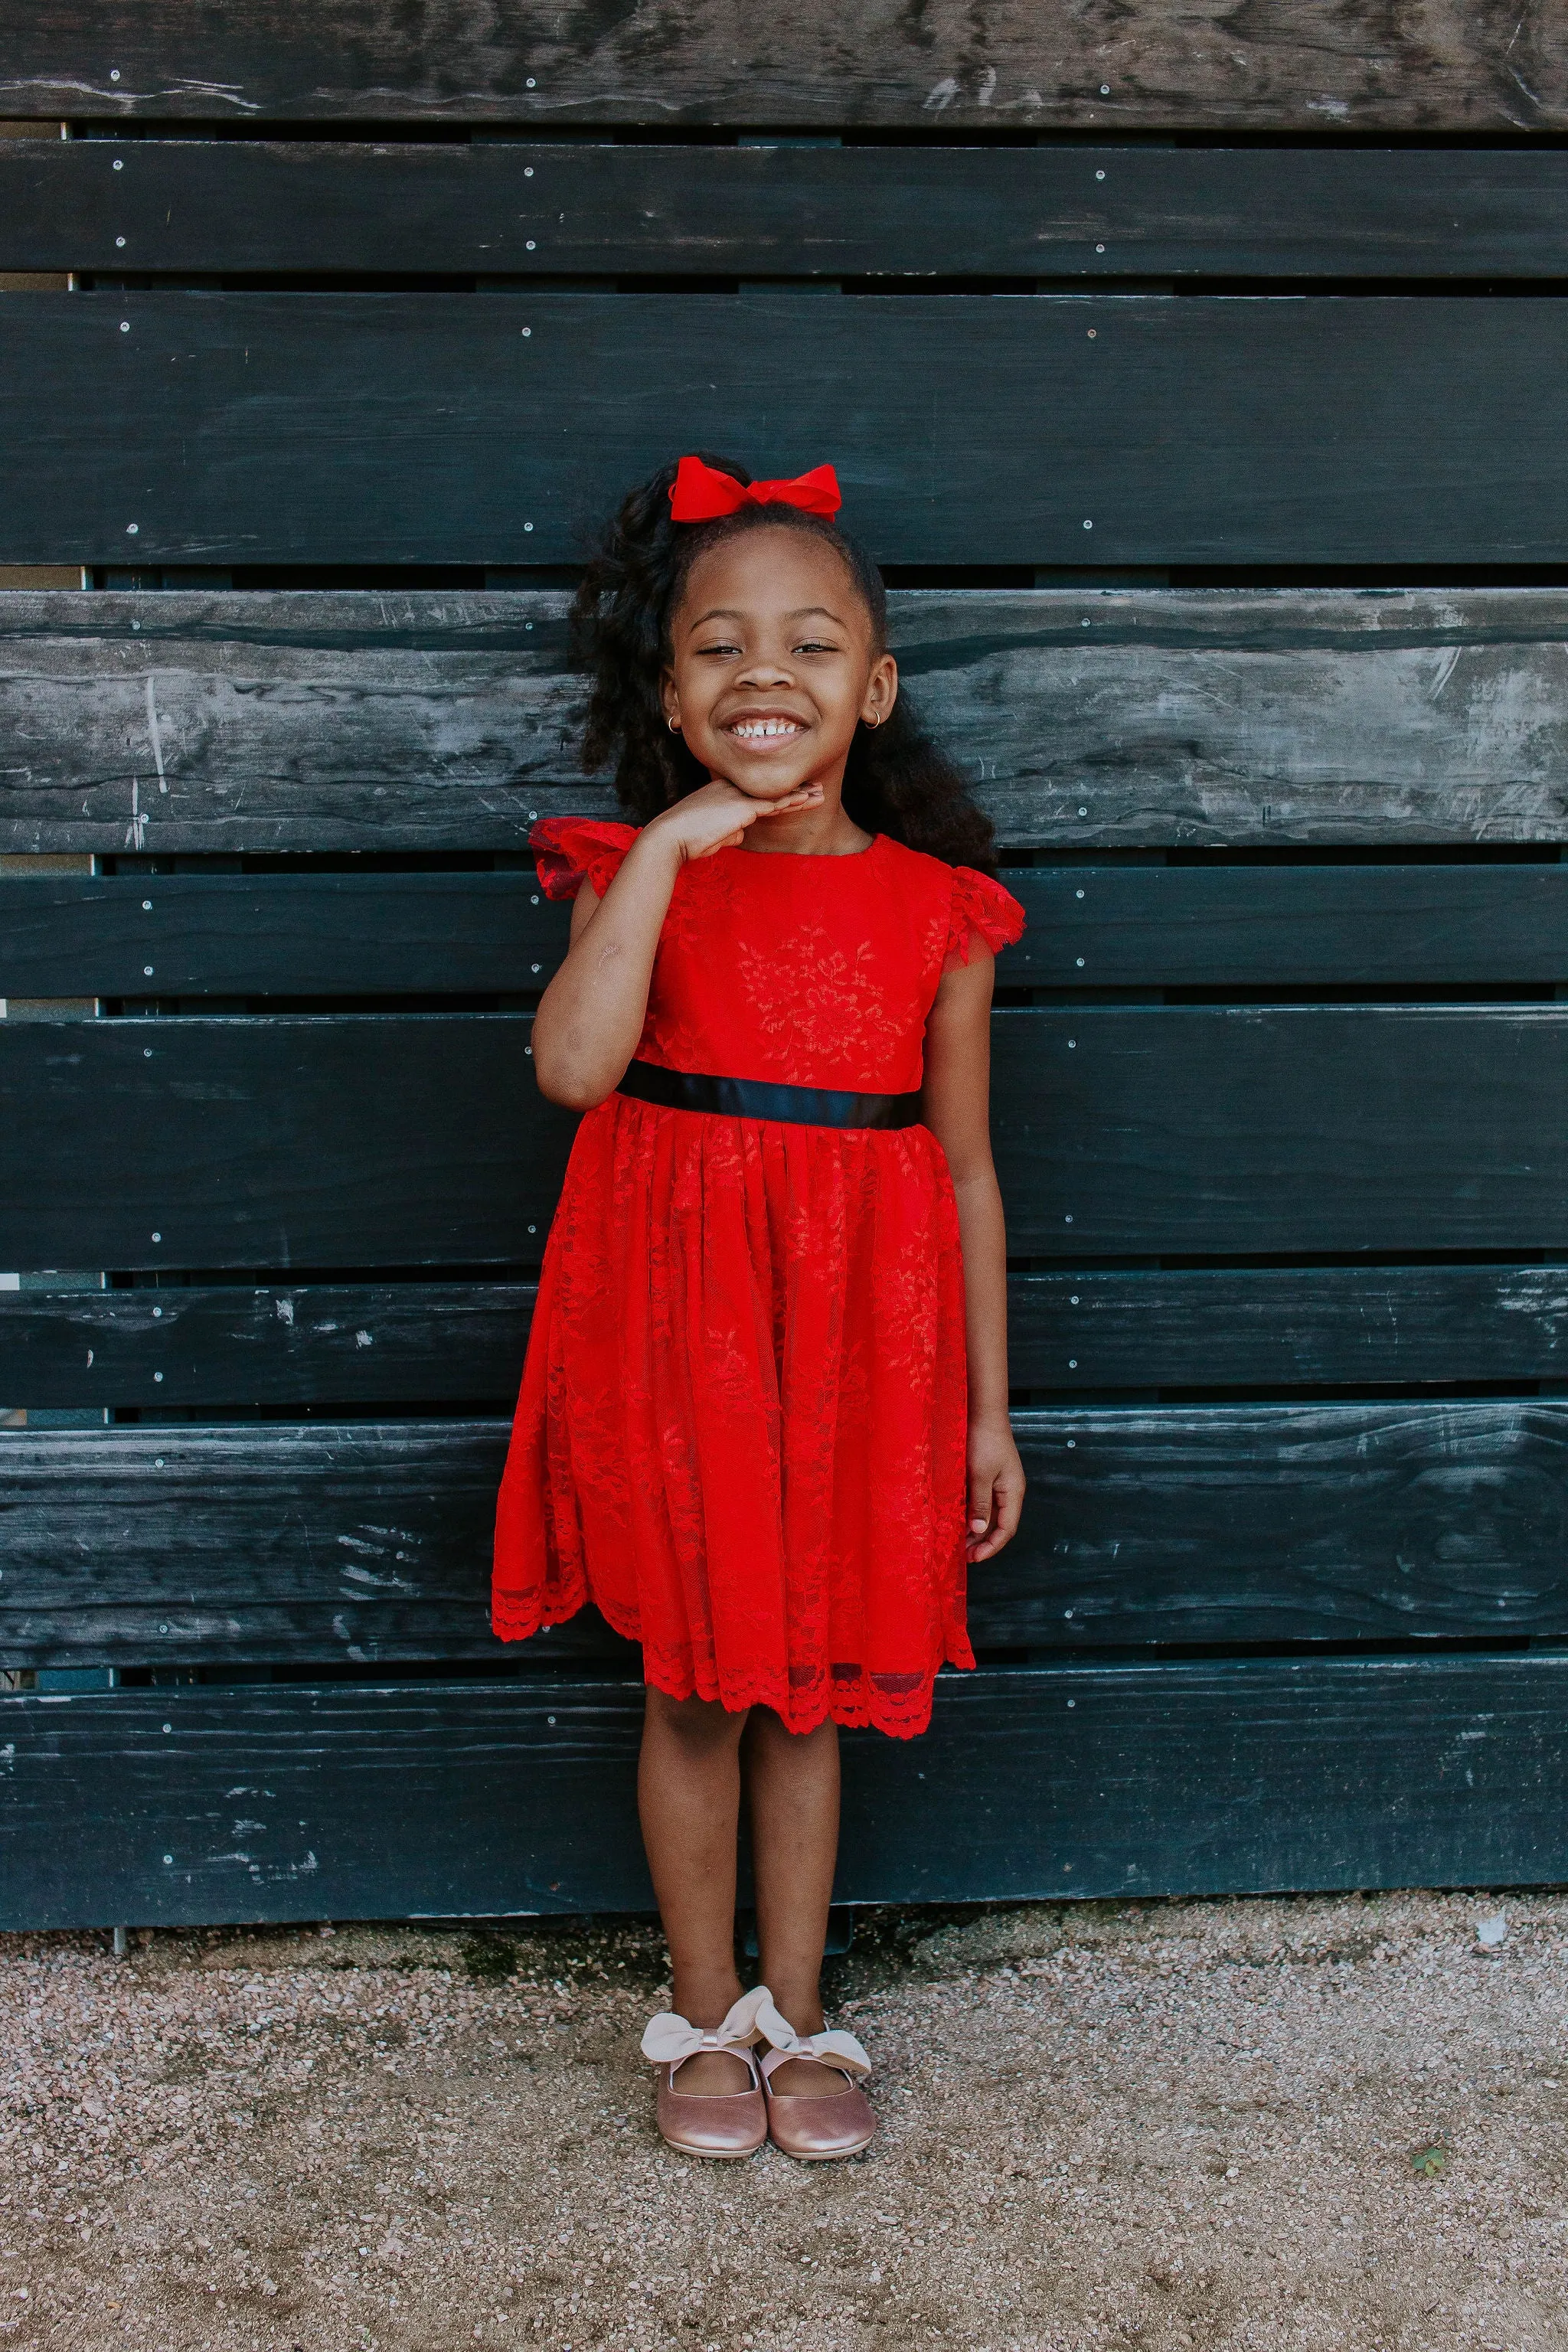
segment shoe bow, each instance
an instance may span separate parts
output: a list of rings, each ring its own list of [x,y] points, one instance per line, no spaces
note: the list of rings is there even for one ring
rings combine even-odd
[[[871,2073],[870,2061],[863,2046],[854,2035],[844,2030],[825,2030],[808,2036],[801,2036],[780,2017],[785,2032],[781,2038],[769,2032],[768,2038],[779,2056],[814,2060],[843,2070],[853,2078],[863,2078]]]
[[[676,2012],[660,2012],[650,2020],[641,2039],[642,2055],[657,2065],[675,2065],[703,2051],[737,2051],[764,2039],[775,2047],[783,2047],[783,2037],[793,2037],[794,2030],[776,2009],[767,1986],[758,1986],[737,2000],[718,2028],[704,2032]]]

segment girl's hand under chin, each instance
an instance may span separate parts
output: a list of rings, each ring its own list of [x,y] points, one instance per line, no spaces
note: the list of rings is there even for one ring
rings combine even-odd
[[[706,857],[723,848],[741,845],[746,829],[760,819],[822,805],[824,794],[820,784],[808,783],[777,799],[764,800],[748,795],[732,783],[715,777],[649,822],[644,830],[647,836],[655,836],[677,848],[682,863]]]

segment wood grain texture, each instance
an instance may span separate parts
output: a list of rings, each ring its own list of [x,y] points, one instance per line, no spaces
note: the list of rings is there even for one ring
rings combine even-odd
[[[1562,1105],[1568,1097],[1568,1006],[1082,1007],[1003,1011],[994,1015],[993,1105],[997,1163],[1014,1254],[1060,1257],[1555,1251],[1568,1210]],[[347,1015],[79,1021],[0,1028],[0,1190],[7,1202],[6,1252],[20,1271],[84,1263],[117,1268],[529,1264],[541,1253],[574,1123],[536,1095],[526,1061],[527,1015]],[[114,1131],[113,1183],[106,1183],[100,1149],[107,1119]]]
[[[1079,1408],[1016,1416],[1030,1486],[1021,1533],[1007,1551],[972,1577],[970,1630],[981,1649],[1076,1650],[1150,1644],[1568,1636],[1568,1405],[1504,1402]],[[488,1628],[489,1550],[508,1424],[501,1419],[11,1432],[0,1443],[0,1519],[6,1565],[0,1589],[0,1664],[14,1665],[496,1658],[532,1667],[575,1655],[629,1654],[591,1612],[504,1654]]]
[[[0,995],[202,998],[539,992],[567,947],[569,908],[545,899],[532,873],[0,877]],[[1347,992],[1364,986],[1555,983],[1568,972],[1568,866],[1511,864],[1469,867],[1445,866],[1005,869],[1007,886],[1026,910],[1028,927],[1000,969],[1005,984],[1079,988],[1313,986]]]
[[[678,273],[741,277],[1060,277],[1558,278],[1568,276],[1568,161],[1559,150],[1172,149],[1091,144],[1037,148],[708,146],[517,143],[373,145],[192,139],[13,142],[0,149],[0,268],[108,273],[414,272],[531,277]]]
[[[1473,843],[1568,840],[1568,593],[1562,590],[895,592],[889,622],[906,689],[968,769],[1004,839],[1025,846]],[[0,593],[0,849],[16,852],[523,849],[534,815],[615,811],[609,792],[577,774],[580,684],[566,667],[563,597],[531,592],[293,592],[257,594]]]
[[[1556,1382],[1568,1360],[1568,1271],[1560,1266],[1431,1265],[1014,1274],[1009,1282],[1009,1351],[1013,1387],[1058,1392],[1290,1387]],[[530,1283],[405,1282],[256,1286],[235,1285],[0,1293],[0,1396],[22,1407],[227,1411],[245,1406],[346,1407],[452,1401],[510,1407],[520,1377],[535,1291]]]
[[[333,0],[303,13],[277,0],[241,0],[210,15],[168,0],[105,0],[88,16],[64,0],[26,7],[8,0],[0,108],[6,115],[247,121],[417,120],[430,122],[833,125],[869,123],[966,131],[1040,128],[1458,130],[1537,129],[1568,122],[1568,36],[1550,0],[1226,0],[1047,7],[1009,0],[981,14],[951,0],[912,13],[886,0],[847,13],[817,6],[762,19],[737,0],[660,0],[637,9],[572,15],[536,5],[506,10],[459,0],[396,12],[370,0]]]
[[[0,1396],[40,1408],[89,1405],[161,1409],[395,1404],[437,1401],[510,1407],[519,1384],[535,1293],[531,1283],[405,1282],[252,1286],[235,1285],[83,1291],[0,1293]]]
[[[783,470],[831,452],[851,522],[880,562],[925,564],[1560,564],[1568,550],[1568,453],[1555,408],[1568,358],[1568,304],[1496,297],[1226,298],[1130,294],[824,297],[809,289],[751,294],[101,292],[0,304],[0,447],[10,452],[0,508],[0,563],[571,563],[621,491],[685,445],[721,450]],[[777,352],[792,352],[788,408],[775,400]]]
[[[997,1670],[942,1683],[931,1732],[911,1744],[856,1733],[845,1741],[845,1814],[836,1898],[847,1902],[1011,1900],[1405,1886],[1553,1885],[1568,1875],[1568,1659],[1486,1654],[1421,1660],[1259,1661]],[[633,1806],[641,1692],[625,1682],[373,1685],[0,1697],[0,1747],[8,1800],[0,1822],[0,1927],[33,1930],[93,1926],[606,1911],[651,1907]]]

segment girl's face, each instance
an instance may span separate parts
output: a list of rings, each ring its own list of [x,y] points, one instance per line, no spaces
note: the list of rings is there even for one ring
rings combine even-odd
[[[710,772],[756,799],[778,800],[809,782],[837,792],[858,723],[885,720],[897,698],[897,669],[891,656],[874,647],[870,615],[843,561],[829,542],[784,526],[752,528],[708,550],[694,562],[671,626],[672,660],[661,681],[666,717],[676,720],[692,754]]]

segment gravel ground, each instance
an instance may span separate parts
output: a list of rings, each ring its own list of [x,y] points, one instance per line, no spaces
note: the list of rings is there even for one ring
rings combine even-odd
[[[444,2347],[1276,2347],[1467,2352],[1567,2347],[1568,1896],[1417,1895],[870,1914],[833,1977],[836,2010],[870,2045],[882,2132],[870,2155],[847,2165],[799,2168],[770,2150],[741,2167],[682,2159],[657,2140],[637,2034],[663,1995],[658,1938],[638,1922],[449,1934],[388,1927],[156,1935],[117,1964],[96,1937],[0,1937],[0,2336],[6,2344],[174,2352],[444,2352]]]

